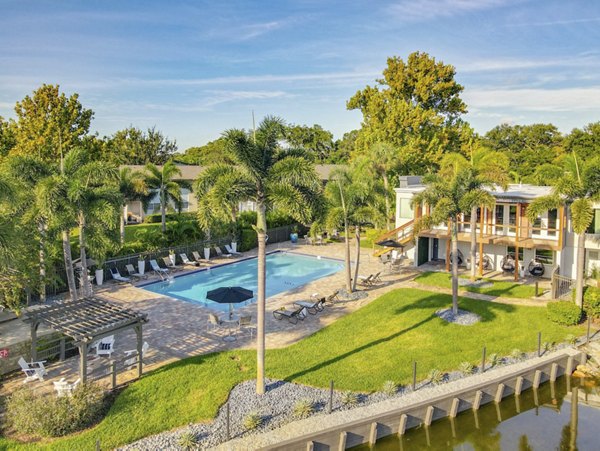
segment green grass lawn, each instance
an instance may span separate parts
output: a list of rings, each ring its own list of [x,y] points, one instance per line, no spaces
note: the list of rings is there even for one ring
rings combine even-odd
[[[535,287],[530,285],[526,285],[518,283],[505,281],[496,281],[489,279],[482,279],[493,284],[491,287],[473,287],[459,286],[460,289],[472,292],[495,296],[511,298],[530,298],[535,296]],[[425,272],[414,279],[415,281],[424,285],[434,286],[444,288],[451,288],[451,275],[444,272]]]
[[[418,361],[418,377],[423,380],[430,369],[453,370],[463,361],[479,362],[482,346],[487,346],[488,353],[507,355],[516,347],[523,351],[536,349],[537,332],[541,330],[543,341],[563,341],[568,334],[579,334],[584,329],[557,325],[547,320],[544,308],[507,305],[461,298],[460,307],[477,313],[483,318],[480,323],[468,327],[449,324],[436,317],[433,312],[451,304],[451,296],[413,289],[404,289],[391,292],[294,345],[267,352],[267,376],[326,388],[333,379],[337,388],[368,392],[380,389],[387,379],[404,384],[411,382],[412,360]],[[93,449],[96,439],[101,439],[102,449],[109,449],[146,436],[193,422],[209,421],[226,399],[231,388],[241,381],[255,378],[255,354],[251,351],[230,351],[186,359],[156,370],[131,385],[120,394],[104,420],[95,427],[77,435],[33,445],[22,445],[0,438],[0,448],[15,449]]]

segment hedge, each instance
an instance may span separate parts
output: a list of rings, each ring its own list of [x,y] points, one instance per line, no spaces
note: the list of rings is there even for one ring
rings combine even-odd
[[[575,303],[568,301],[560,301],[556,302],[549,302],[547,305],[547,315],[550,320],[558,324],[566,326],[576,325],[581,321],[583,313],[580,307],[578,307]]]
[[[584,296],[584,309],[587,315],[591,316],[593,318],[600,318],[600,288],[594,287],[587,287]]]
[[[195,220],[197,215],[193,212],[183,212],[181,213],[169,213],[165,214],[167,222],[171,221],[190,220]],[[144,223],[159,223],[162,221],[162,217],[160,213],[148,215],[144,218]]]

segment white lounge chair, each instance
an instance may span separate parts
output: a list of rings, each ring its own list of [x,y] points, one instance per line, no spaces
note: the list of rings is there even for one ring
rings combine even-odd
[[[200,256],[199,252],[195,251],[192,252],[193,257],[199,264],[204,263],[209,263],[209,260],[205,259]]]
[[[167,274],[169,273],[169,269],[165,268],[161,268],[158,264],[156,260],[150,260],[150,264],[153,271],[158,274],[162,273],[163,274]]]
[[[230,245],[226,244],[224,246],[227,252],[232,255],[237,256],[242,256],[243,254],[239,252],[233,250]]]
[[[124,277],[120,274],[119,270],[115,267],[111,268],[110,267],[110,272],[113,279],[119,282],[126,283],[130,283],[132,279],[125,277]]]
[[[44,366],[45,361],[40,361],[28,363],[23,357],[20,357],[18,361],[19,364],[26,377],[23,383],[30,382],[36,380],[44,381],[43,377],[48,374]]]
[[[182,269],[179,265],[174,264],[170,257],[168,256],[162,258],[165,265],[168,269],[174,271],[178,271]]]
[[[186,253],[179,253],[180,257],[184,265],[191,266],[199,266],[200,263],[197,261],[191,261],[188,257]]]
[[[125,356],[128,357],[133,356],[129,359],[125,360],[124,365],[125,363],[125,367],[129,367],[137,365],[138,362],[137,349],[133,349],[135,350],[131,350],[125,351]],[[146,342],[144,342],[142,348],[142,352],[141,356],[143,361],[144,356],[149,349],[149,344]]]
[[[72,396],[73,391],[77,388],[81,381],[82,380],[78,378],[74,383],[70,383],[64,379],[66,378],[62,378],[58,381],[53,382],[55,391],[56,391],[58,397],[68,396]]]
[[[140,274],[139,271],[138,273],[132,264],[127,264],[126,267],[128,274],[131,277],[139,279],[145,279],[148,277],[144,274]]]
[[[223,253],[219,246],[214,246],[214,248],[216,252],[218,257],[225,258],[232,258],[233,256],[232,254],[228,253]]]
[[[106,355],[110,358],[114,350],[114,346],[115,340],[114,335],[110,335],[112,336],[105,337],[97,341],[92,344],[92,348],[96,350],[96,356]]]

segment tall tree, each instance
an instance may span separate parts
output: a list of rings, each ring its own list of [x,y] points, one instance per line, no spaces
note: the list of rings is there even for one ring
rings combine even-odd
[[[300,125],[287,125],[284,135],[286,140],[292,148],[302,148],[318,163],[323,163],[328,161],[334,149],[333,134],[327,130],[323,129],[320,125],[316,124],[312,126]]]
[[[1,115],[0,118],[0,160],[9,153],[9,151],[16,145],[16,140],[14,130],[15,125],[14,121],[5,121]]]
[[[348,162],[351,154],[355,152],[357,137],[358,139],[359,130],[354,130],[344,133],[341,139],[336,140],[335,145],[334,151],[330,155],[326,163],[339,164],[343,164]]]
[[[73,94],[68,97],[63,93],[61,93],[58,85],[48,85],[44,84],[30,96],[26,96],[22,101],[16,103],[15,110],[17,117],[14,128],[15,145],[11,150],[11,154],[28,155],[34,155],[48,162],[56,162],[74,146],[80,144],[81,140],[88,132],[93,114],[92,110],[84,108],[80,102],[78,94]]]
[[[594,217],[593,202],[600,201],[600,156],[584,162],[574,154],[569,158],[565,158],[563,165],[563,175],[555,181],[551,195],[536,198],[529,206],[527,210],[527,215],[530,221],[534,221],[543,213],[551,209],[555,209],[566,203],[570,206],[571,225],[577,237],[576,284],[576,304],[583,308],[583,290],[585,275],[585,233],[592,222]]]
[[[116,164],[129,164],[144,165],[150,163],[157,165],[161,165],[172,159],[177,149],[177,145],[175,141],[170,140],[154,127],[150,128],[145,131],[132,126],[117,132],[109,138],[105,138],[106,144],[103,159],[108,160]]]
[[[564,146],[566,154],[577,154],[582,161],[586,161],[591,159],[595,156],[600,155],[600,121],[588,124],[581,129],[575,128],[564,138]]]
[[[358,151],[364,151],[374,142],[387,142],[395,146],[406,173],[423,173],[433,164],[437,164],[445,151],[459,150],[458,136],[461,125],[460,116],[467,111],[466,106],[460,97],[463,87],[455,81],[455,68],[434,59],[426,53],[416,52],[410,54],[406,62],[398,57],[387,58],[387,68],[383,71],[383,78],[377,80],[377,86],[368,86],[355,94],[347,103],[347,109],[359,109],[363,116],[362,128],[359,132],[356,143]]]
[[[428,204],[431,208],[431,215],[422,217],[414,224],[415,235],[421,230],[430,228],[435,225],[449,223],[451,239],[452,263],[452,309],[454,314],[458,314],[458,225],[461,215],[470,212],[474,206],[482,205],[493,205],[495,199],[488,192],[484,190],[482,182],[470,165],[462,166],[455,165],[453,156],[448,156],[442,162],[440,170],[436,173],[425,176],[423,180],[426,186],[424,190],[413,197],[414,205]]]
[[[200,147],[191,147],[185,150],[184,154],[176,154],[174,157],[176,161],[185,164],[208,166],[219,163],[224,164],[233,164],[234,162],[228,148],[224,137],[221,137]]]
[[[266,210],[272,208],[279,210],[305,224],[312,220],[314,211],[320,207],[322,185],[312,163],[303,152],[279,149],[278,142],[283,136],[285,124],[280,118],[266,117],[252,134],[240,129],[227,130],[224,135],[236,163],[232,168],[237,174],[228,176],[230,183],[219,183],[218,179],[214,180],[214,189],[207,198],[211,201],[198,205],[201,210],[214,208],[217,212],[230,202],[232,193],[237,194],[239,200],[253,200],[256,204],[257,218],[255,228],[258,240],[258,259],[257,326],[257,393],[263,394],[265,390],[265,369],[264,364],[265,352],[266,248]]]
[[[122,197],[122,201],[120,219],[120,242],[122,246],[125,241],[125,223],[127,219],[127,202],[144,198],[148,193],[145,181],[144,176],[141,172],[134,171],[129,167],[126,166],[119,169],[118,178],[119,191]]]
[[[169,204],[172,202],[179,211],[181,207],[182,199],[181,188],[191,188],[190,184],[186,181],[175,178],[182,175],[181,171],[171,159],[160,168],[152,163],[148,163],[145,168],[145,182],[149,192],[149,196],[158,195],[161,209],[161,231],[166,234],[166,211]]]

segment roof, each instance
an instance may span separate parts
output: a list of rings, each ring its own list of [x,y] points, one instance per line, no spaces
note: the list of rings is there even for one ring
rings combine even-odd
[[[189,180],[191,181],[197,179],[204,169],[204,167],[197,165],[182,165],[178,164],[177,166],[181,172],[181,176],[177,179],[184,180]],[[315,169],[322,181],[329,180],[332,171],[343,166],[344,165],[326,164],[315,165]],[[140,171],[144,170],[145,165],[125,165],[121,167],[128,167],[135,171]]]

